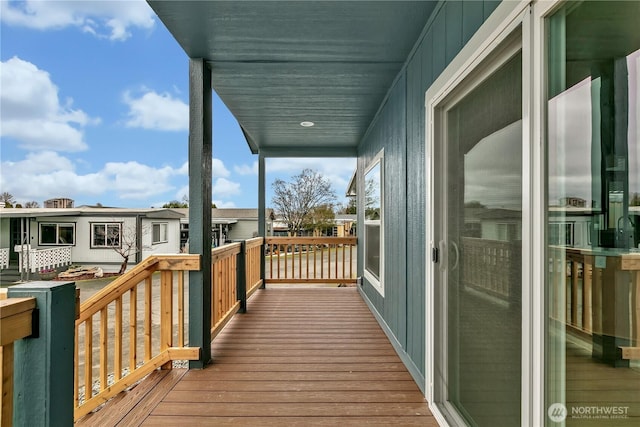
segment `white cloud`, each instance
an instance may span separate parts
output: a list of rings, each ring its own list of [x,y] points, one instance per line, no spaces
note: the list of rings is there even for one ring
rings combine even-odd
[[[189,164],[187,160],[186,162],[184,162],[182,166],[176,170],[176,173],[182,175],[188,175],[189,168]]]
[[[230,176],[230,172],[229,171],[225,166],[221,159],[213,158],[212,168],[212,172],[213,178],[225,178]]]
[[[70,160],[51,151],[45,151],[37,153],[29,153],[24,160],[15,162],[5,161],[0,164],[0,187],[2,192],[6,191],[12,194],[21,201],[33,200],[41,201],[53,197],[68,197],[73,194],[97,195],[105,191],[109,184],[107,179],[100,173],[81,175],[75,173],[73,164]]]
[[[214,197],[225,197],[232,196],[236,195],[240,193],[240,184],[229,180],[225,178],[219,178],[214,181],[212,190]]]
[[[17,162],[5,161],[0,164],[0,192],[7,191],[21,200],[43,200],[53,197],[62,197],[97,196],[113,192],[121,199],[143,199],[164,193],[173,189],[171,179],[179,174],[177,169],[166,166],[158,168],[134,162],[108,162],[100,171],[83,175],[76,172],[74,162],[52,151],[27,154],[25,159]]]
[[[242,165],[235,165],[234,167],[234,171],[240,175],[258,175],[258,162],[256,161],[251,165],[244,164]]]
[[[235,208],[236,206],[235,202],[219,199],[216,197],[232,196],[238,193],[240,188],[239,184],[230,181],[220,177],[213,185],[213,196],[214,194],[213,202],[217,208]],[[176,192],[176,200],[183,200],[185,196],[189,199],[189,186],[187,184]]]
[[[28,62],[14,56],[5,62],[0,62],[0,122],[0,136],[13,138],[19,141],[20,147],[30,150],[81,151],[87,149],[82,129],[86,125],[100,121],[96,119],[91,119],[84,111],[71,109],[72,100],[68,98],[62,106],[58,96],[58,87],[52,82],[49,73]]]
[[[120,198],[127,199],[146,198],[154,195],[163,193],[172,188],[169,183],[169,179],[176,174],[176,169],[167,166],[160,168],[155,168],[132,161],[124,163],[120,162],[113,162],[107,163],[101,172],[111,183],[110,189],[119,194]]]
[[[160,94],[150,90],[145,90],[147,91],[138,97],[134,97],[129,91],[125,92],[123,97],[125,104],[129,106],[128,119],[125,126],[129,127],[169,131],[184,131],[188,130],[189,122],[189,108],[187,104],[181,100],[173,97],[170,93],[164,93]]]
[[[181,201],[189,198],[189,187],[190,186],[186,185],[182,187],[175,193],[175,200]]]
[[[76,27],[85,32],[101,38],[106,38],[116,41],[122,41],[131,37],[131,28],[152,29],[155,23],[155,14],[147,3],[143,0],[74,1],[54,0],[28,0],[19,2],[0,1],[0,19],[7,24],[41,30],[54,30],[69,27]]]
[[[216,158],[212,158],[212,172],[213,178],[219,178],[223,177],[225,178],[230,176],[230,171],[227,169],[222,160]],[[185,162],[180,168],[176,169],[176,174],[183,175],[188,175],[189,167],[188,162]]]
[[[216,208],[235,208],[236,206],[235,202],[229,201],[213,200],[213,204],[215,204]]]

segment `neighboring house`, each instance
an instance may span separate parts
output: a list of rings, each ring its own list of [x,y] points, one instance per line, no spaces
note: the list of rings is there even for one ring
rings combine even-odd
[[[359,289],[423,393],[440,425],[531,426],[580,425],[579,415],[620,409],[625,419],[611,421],[617,425],[632,425],[640,412],[640,382],[634,369],[640,356],[638,220],[629,202],[640,189],[640,60],[639,1],[451,1],[231,2],[224,1],[188,2],[147,0],[190,59],[190,200],[205,208],[211,204],[210,165],[198,159],[212,157],[212,88],[238,121],[251,151],[258,156],[259,234],[265,236],[266,159],[280,157],[357,157],[357,171],[353,183],[357,197]],[[553,204],[560,200],[589,209],[596,239],[582,241],[582,249],[569,248],[547,230],[573,219],[569,212],[556,212]],[[592,275],[567,278],[566,263],[593,262]],[[210,224],[200,220],[199,247],[206,248]],[[194,277],[190,288],[209,289],[211,277]],[[199,307],[211,307],[208,294],[192,295]],[[189,307],[195,322],[205,317],[206,309]],[[193,228],[208,210],[191,211]],[[209,362],[208,343],[201,345],[201,364]]]
[[[336,214],[335,219],[335,224],[332,231],[332,236],[339,237],[347,237],[356,235],[356,225],[357,215],[353,214]]]
[[[101,266],[105,271],[118,271],[123,258],[111,248],[114,246],[121,247],[129,242],[140,250],[132,251],[128,264],[132,265],[152,254],[167,253],[176,253],[180,251],[179,238],[180,220],[183,215],[170,209],[136,209],[80,207],[71,209],[59,208],[36,208],[0,209],[0,248],[7,253],[11,264],[18,265],[20,252],[30,246],[29,259],[31,269],[49,268],[53,264],[58,265],[73,264]],[[36,265],[39,262],[50,265]]]
[[[300,236],[326,236],[343,237],[354,236],[356,232],[356,215],[344,214],[336,214],[333,220],[333,225],[327,229],[305,229],[300,232]],[[267,219],[267,235],[279,236],[284,237],[289,236],[289,228],[287,223],[281,217],[275,216],[273,220]],[[274,230],[271,234],[270,230]]]
[[[49,199],[44,201],[44,208],[73,208],[74,206],[74,200],[67,198],[52,198],[54,199]]]
[[[250,239],[254,237],[258,236],[258,209],[252,208],[213,208],[212,213],[211,228],[212,240],[214,247],[220,246],[233,241]],[[181,224],[181,248],[185,248],[189,235],[189,208],[171,208],[182,215]],[[272,209],[267,209],[267,217],[269,217]],[[268,228],[271,224],[269,221]]]

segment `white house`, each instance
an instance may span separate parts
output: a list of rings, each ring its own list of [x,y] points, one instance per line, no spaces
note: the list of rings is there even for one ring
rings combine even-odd
[[[171,209],[134,209],[80,207],[76,208],[34,208],[0,209],[0,269],[6,269],[11,264],[34,272],[70,264],[93,265],[100,266],[106,271],[118,271],[123,258],[113,248],[125,248],[131,246],[130,264],[134,264],[152,254],[163,253],[178,253],[180,249],[180,219],[184,215]],[[25,256],[20,260],[21,252]]]

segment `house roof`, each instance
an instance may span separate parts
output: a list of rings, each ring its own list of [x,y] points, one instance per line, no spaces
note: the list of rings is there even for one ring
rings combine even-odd
[[[212,208],[212,222],[218,224],[226,224],[235,223],[239,220],[258,220],[258,208]],[[171,209],[182,214],[184,218],[184,222],[188,222],[189,212],[189,208],[173,208]],[[266,209],[266,217],[268,218],[272,210],[273,209]]]
[[[345,195],[348,197],[353,197],[357,196],[357,168],[353,173],[350,179]]]
[[[73,216],[135,216],[140,215],[146,218],[155,219],[180,219],[184,215],[175,210],[163,208],[134,209],[128,208],[98,208],[84,206],[76,208],[4,208],[0,209],[0,218],[25,218],[48,217]]]
[[[195,1],[147,0],[152,8],[190,58],[203,58],[212,70],[212,86],[238,121],[253,153],[260,152],[266,156],[355,156],[357,146],[363,137],[439,0],[421,1],[339,1],[327,2],[293,1]],[[314,127],[301,127],[303,121],[315,122]]]

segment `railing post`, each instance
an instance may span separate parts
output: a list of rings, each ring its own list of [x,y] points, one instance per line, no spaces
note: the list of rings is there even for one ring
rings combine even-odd
[[[27,426],[71,426],[74,421],[74,343],[75,301],[76,297],[75,282],[32,282],[10,287],[8,293],[9,298],[32,297],[36,298],[37,314],[37,322],[34,318],[34,337],[17,341],[14,345],[14,425]]]
[[[237,298],[240,302],[239,312],[244,313],[246,312],[247,290],[246,260],[246,240],[241,242],[240,252],[237,256],[236,287],[236,292]]]

